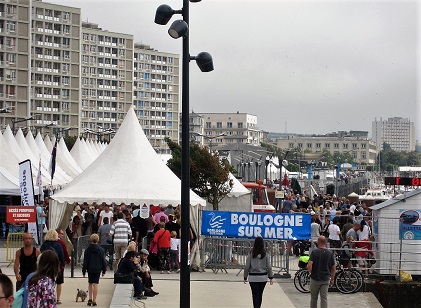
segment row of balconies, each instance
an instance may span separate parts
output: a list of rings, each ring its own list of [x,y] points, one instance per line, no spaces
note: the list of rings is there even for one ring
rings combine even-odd
[[[98,121],[109,122],[116,122],[116,119],[114,118],[98,118],[97,117]]]
[[[35,14],[37,15],[34,15],[36,18],[41,19],[52,21],[58,21],[62,20],[64,22],[68,22],[71,20],[66,18],[63,18],[63,19],[60,17],[46,16],[48,15]]]
[[[42,32],[52,34],[60,34],[61,31],[52,29],[42,28],[36,28],[37,32]],[[64,34],[68,34],[70,33],[66,33]]]

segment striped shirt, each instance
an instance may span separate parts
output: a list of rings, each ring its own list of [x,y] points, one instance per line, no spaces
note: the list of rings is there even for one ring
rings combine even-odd
[[[127,244],[129,239],[129,235],[131,239],[132,234],[132,230],[131,229],[130,224],[123,219],[119,219],[115,222],[114,222],[111,228],[110,233],[111,236],[114,235],[114,243],[117,244],[123,244],[123,243]]]

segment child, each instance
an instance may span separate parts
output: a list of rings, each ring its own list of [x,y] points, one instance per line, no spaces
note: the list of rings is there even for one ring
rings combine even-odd
[[[176,231],[172,231],[171,234],[170,245],[171,243],[170,259],[171,257],[171,268],[174,272],[176,269],[178,274],[180,272],[179,263],[179,253],[180,239],[178,239],[176,238],[177,234]]]

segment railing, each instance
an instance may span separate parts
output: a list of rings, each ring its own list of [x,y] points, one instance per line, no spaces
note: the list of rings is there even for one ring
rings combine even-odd
[[[247,258],[253,247],[254,240],[248,239],[226,238],[207,237],[202,240],[201,247],[201,269],[210,268],[215,274],[219,272],[227,272],[227,269],[239,269],[238,276],[246,265]],[[284,277],[290,277],[289,270],[289,254],[285,252],[287,246],[285,241],[265,241],[266,249],[270,256],[273,271],[279,274],[282,272]]]

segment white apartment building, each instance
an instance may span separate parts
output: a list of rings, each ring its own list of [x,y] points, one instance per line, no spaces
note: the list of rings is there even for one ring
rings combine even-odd
[[[411,122],[409,118],[394,117],[384,120],[381,118],[372,122],[372,138],[377,144],[377,150],[379,151],[383,149],[383,143],[389,144],[393,150],[400,151],[414,151],[416,146],[415,126],[414,122]]]
[[[88,138],[95,138],[109,140],[119,127],[130,106],[134,105],[140,122],[150,142],[157,150],[164,152],[168,151],[164,138],[168,137],[178,141],[179,131],[179,55],[161,52],[142,44],[135,44],[132,34],[117,33],[101,29],[97,24],[81,22],[81,10],[77,8],[47,3],[35,0],[8,0],[0,2],[0,131],[8,125],[14,128],[31,129],[33,133],[51,134],[58,133],[84,136]]]
[[[141,125],[152,146],[160,153],[169,153],[168,147],[165,141],[165,136],[177,142],[180,124],[179,103],[179,56],[174,54],[159,52],[146,45],[136,43],[134,46],[134,82],[133,103]]]
[[[359,166],[368,165],[373,165],[376,163],[377,151],[375,142],[365,137],[340,134],[329,134],[325,135],[294,135],[288,136],[284,139],[278,139],[275,144],[282,149],[288,149],[291,151],[297,150],[302,154],[301,159],[306,160],[305,152],[311,155],[307,155],[311,161],[315,156],[310,154],[322,154],[324,149],[328,150],[333,155],[336,153],[342,154],[349,153],[353,159]]]
[[[82,22],[81,58],[81,115],[80,120],[81,134],[85,133],[88,138],[100,138],[104,135],[115,133],[119,126],[123,120],[126,113],[132,103],[133,91],[133,35],[117,33],[103,30],[96,24]]]
[[[190,124],[195,124],[190,130],[191,138],[207,146],[215,146],[223,144],[234,144],[239,143],[260,146],[263,138],[263,131],[259,129],[257,116],[245,113],[236,112],[238,113],[190,113]],[[197,124],[202,124],[204,128],[202,128]],[[201,116],[201,120],[197,119]]]

